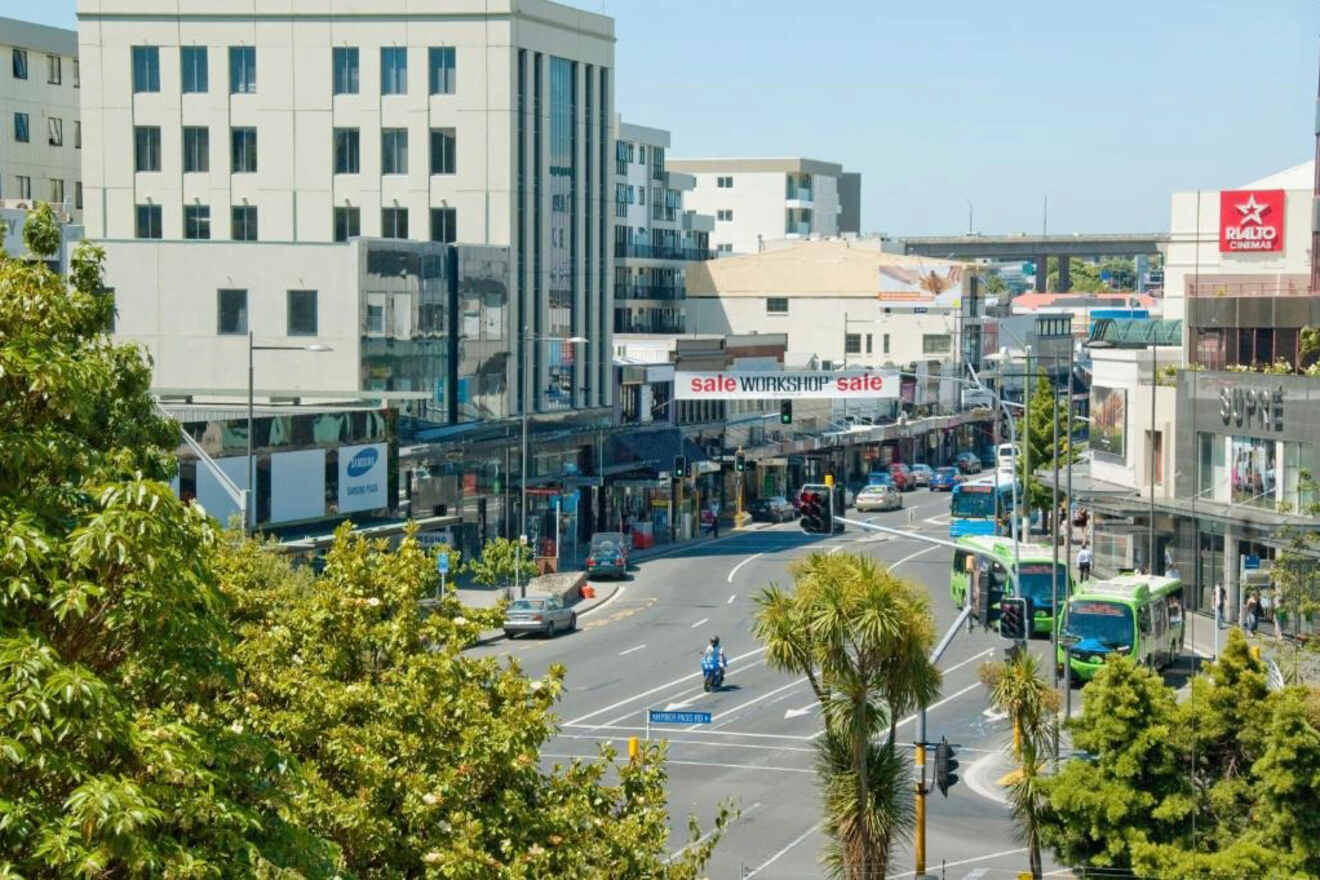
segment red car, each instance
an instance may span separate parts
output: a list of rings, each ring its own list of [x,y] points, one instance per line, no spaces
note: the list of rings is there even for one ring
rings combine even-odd
[[[899,462],[889,464],[889,472],[897,488],[902,492],[911,491],[916,488],[916,482],[915,478],[907,464]]]

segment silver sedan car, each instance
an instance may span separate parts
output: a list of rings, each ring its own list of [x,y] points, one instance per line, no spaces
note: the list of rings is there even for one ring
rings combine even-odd
[[[558,596],[520,598],[514,601],[507,607],[503,629],[509,639],[520,633],[537,633],[547,637],[559,631],[571,631],[576,629],[576,614],[570,607],[566,607]]]
[[[901,494],[894,485],[879,485],[873,484],[865,487],[856,495],[855,508],[859,511],[883,511],[900,509],[903,505]]]

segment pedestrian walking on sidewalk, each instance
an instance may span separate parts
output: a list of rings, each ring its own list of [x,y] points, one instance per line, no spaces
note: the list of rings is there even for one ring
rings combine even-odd
[[[1084,541],[1077,554],[1077,563],[1079,571],[1079,580],[1084,581],[1089,580],[1092,566],[1092,552],[1089,547],[1088,543]]]
[[[1227,599],[1226,592],[1222,583],[1216,585],[1215,600],[1215,614],[1217,627],[1221,629],[1225,627],[1226,623],[1226,603]]]

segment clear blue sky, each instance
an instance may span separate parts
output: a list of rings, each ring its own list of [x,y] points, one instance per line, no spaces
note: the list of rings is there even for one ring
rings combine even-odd
[[[1094,3],[1041,0],[913,2],[874,0],[574,0],[572,4],[616,19],[616,104],[627,120],[672,130],[672,155],[802,155],[839,162],[863,174],[863,230],[893,234],[966,231],[969,199],[977,232],[1040,232],[1043,195],[1048,194],[1050,232],[1165,230],[1170,191],[1229,188],[1311,158],[1320,30],[1320,1],[1303,0],[1110,0]],[[72,28],[74,0],[0,1],[1,14]]]

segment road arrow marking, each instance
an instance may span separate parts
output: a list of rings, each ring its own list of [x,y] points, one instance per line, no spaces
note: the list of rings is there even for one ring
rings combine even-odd
[[[690,628],[697,628],[709,622],[709,618],[704,618],[692,624]]]
[[[820,705],[819,702],[814,702],[803,708],[785,710],[784,719],[790,719],[809,714]]]
[[[726,604],[733,604],[737,596],[737,594],[732,594],[729,598]]]
[[[673,711],[677,711],[689,707],[706,695],[705,693],[699,693],[693,697],[679,702],[670,703],[665,707],[664,711],[668,712]]]
[[[986,708],[982,713],[988,720],[995,722],[1006,719],[1008,717],[1007,713],[994,710],[993,708]]]

